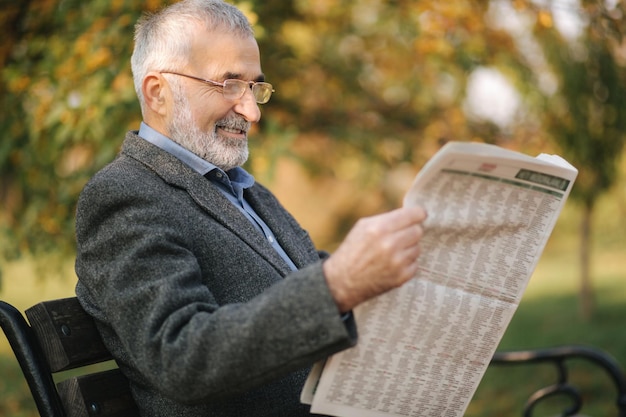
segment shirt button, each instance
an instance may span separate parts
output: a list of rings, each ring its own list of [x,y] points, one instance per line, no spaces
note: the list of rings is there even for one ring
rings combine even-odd
[[[272,242],[273,244],[274,240],[272,236],[268,236],[268,240],[271,244]]]
[[[217,173],[216,171],[216,177],[221,179],[223,175],[222,173],[218,171]]]

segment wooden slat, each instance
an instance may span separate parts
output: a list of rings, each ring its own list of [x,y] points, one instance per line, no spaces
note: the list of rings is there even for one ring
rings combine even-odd
[[[57,385],[60,398],[68,417],[88,417],[92,416],[105,417],[139,417],[139,413],[130,392],[128,382],[119,369],[115,369],[72,378],[61,382]]]
[[[42,302],[28,309],[25,313],[41,345],[52,372],[56,372],[104,361],[111,359],[111,355],[105,347],[95,325],[94,319],[83,310],[76,297],[67,298]]]

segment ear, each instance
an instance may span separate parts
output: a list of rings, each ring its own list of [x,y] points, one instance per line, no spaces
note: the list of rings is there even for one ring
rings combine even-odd
[[[148,108],[153,112],[163,117],[167,114],[167,110],[166,106],[167,102],[166,98],[168,93],[168,87],[165,80],[161,74],[157,72],[150,72],[143,78],[142,91],[147,109]]]

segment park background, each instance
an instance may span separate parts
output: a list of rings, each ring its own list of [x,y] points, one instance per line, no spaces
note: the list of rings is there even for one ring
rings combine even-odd
[[[623,1],[531,0],[341,0],[233,0],[252,21],[260,45],[263,70],[277,92],[262,109],[263,119],[250,135],[251,158],[246,168],[261,182],[268,186],[311,234],[318,247],[332,250],[358,218],[398,207],[418,170],[441,145],[450,140],[488,142],[534,155],[540,152],[559,153],[580,169],[579,178],[519,308],[502,341],[500,349],[521,349],[569,344],[591,344],[606,350],[626,366],[626,235],[626,160],[623,147],[626,137],[626,6]],[[137,129],[141,118],[129,66],[134,21],[144,12],[156,10],[166,2],[155,0],[0,0],[0,126],[3,136],[0,145],[0,298],[23,309],[43,299],[73,295],[74,213],[78,193],[91,175],[114,157],[128,129]],[[521,415],[522,403],[543,379],[555,380],[550,370],[489,369],[466,415],[471,416]],[[20,371],[5,340],[0,338],[0,416],[37,416]],[[577,377],[591,386],[590,397],[604,404],[614,401],[607,376],[584,368]],[[604,416],[616,415],[608,405],[586,413]]]

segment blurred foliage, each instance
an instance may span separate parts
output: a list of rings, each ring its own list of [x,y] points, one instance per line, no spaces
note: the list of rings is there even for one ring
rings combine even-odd
[[[256,8],[262,28],[260,39],[265,71],[276,81],[278,93],[266,118],[277,121],[277,126],[296,126],[302,140],[295,142],[293,149],[313,171],[341,176],[342,164],[355,153],[366,158],[360,177],[364,184],[382,177],[382,173],[407,160],[420,166],[441,141],[475,136],[462,108],[468,74],[479,65],[497,65],[506,59],[513,46],[512,38],[504,30],[495,30],[486,25],[483,18],[490,2],[383,1],[369,0],[336,2],[327,0],[315,2],[302,1],[284,2],[274,1],[260,2]],[[426,153],[423,146],[430,146]]]
[[[535,38],[539,40],[549,64],[556,76],[559,87],[557,92],[547,97],[544,109],[544,125],[564,150],[565,156],[582,168],[574,191],[574,197],[583,201],[585,205],[592,206],[600,194],[608,190],[617,176],[618,161],[615,155],[620,155],[626,141],[626,19],[626,3],[620,3],[610,12],[593,2],[589,2],[586,9],[588,22],[579,38],[573,41],[564,38],[555,28],[550,17],[538,18],[534,28]]]
[[[624,3],[609,7],[596,2],[566,3],[582,16],[584,32],[576,42],[564,39],[550,26],[552,9],[522,0],[452,0],[448,1],[370,0],[240,0],[235,2],[253,22],[261,50],[263,70],[278,91],[267,106],[251,146],[251,166],[271,172],[278,158],[292,157],[308,168],[311,176],[356,178],[363,188],[378,189],[383,194],[381,211],[395,204],[385,200],[385,174],[406,162],[418,167],[446,140],[476,140],[535,151],[545,147],[552,136],[581,168],[581,178],[590,178],[588,189],[602,191],[610,185],[611,177],[586,172],[586,168],[611,170],[623,140],[624,106],[612,92],[624,90]],[[90,176],[114,157],[126,131],[138,127],[141,115],[134,93],[129,65],[133,26],[140,14],[163,6],[164,0],[21,0],[0,0],[0,20],[4,32],[0,53],[0,127],[5,134],[0,146],[0,259],[12,259],[25,254],[74,253],[74,213],[77,194]],[[505,126],[467,115],[466,96],[469,77],[476,68],[496,68],[516,86],[523,98],[523,107],[512,123]],[[526,35],[544,45],[545,67],[539,69],[528,58],[519,35],[511,31],[496,12],[506,4],[510,13],[532,22]],[[551,92],[541,88],[542,70],[559,80]],[[342,215],[344,225],[351,224],[359,213],[349,208]],[[568,130],[576,141],[559,140]],[[598,134],[585,136],[584,123]],[[585,48],[584,59],[573,53]]]
[[[583,214],[580,227],[580,311],[587,320],[593,312],[594,306],[592,280],[590,268],[591,246],[590,239],[594,209],[599,196],[611,188],[619,177],[619,157],[623,152],[626,136],[626,3],[618,2],[609,9],[605,3],[594,1],[583,1],[580,7],[567,10],[571,19],[579,21],[576,36],[558,31],[553,14],[531,2],[520,0],[515,4],[520,14],[530,15],[532,23],[529,28],[545,60],[543,64],[535,62],[533,67],[544,66],[545,71],[535,70],[535,74],[548,72],[553,78],[553,85],[542,85],[540,78],[535,78],[538,82],[529,82],[527,86],[542,92],[537,108],[541,110],[541,125],[556,143],[560,145],[563,155],[579,169],[579,174],[571,196],[581,203]],[[560,8],[564,3],[554,2]]]
[[[5,133],[0,148],[0,199],[4,208],[0,216],[2,257],[12,259],[26,252],[38,255],[55,251],[65,254],[73,249],[73,222],[75,202],[84,183],[95,171],[114,157],[123,131],[140,121],[139,109],[134,93],[128,60],[132,46],[132,27],[143,8],[157,7],[157,2],[134,2],[99,0],[85,2],[74,0],[32,0],[5,4],[0,10],[4,31],[1,61],[0,99],[4,110],[0,115],[0,128]]]

